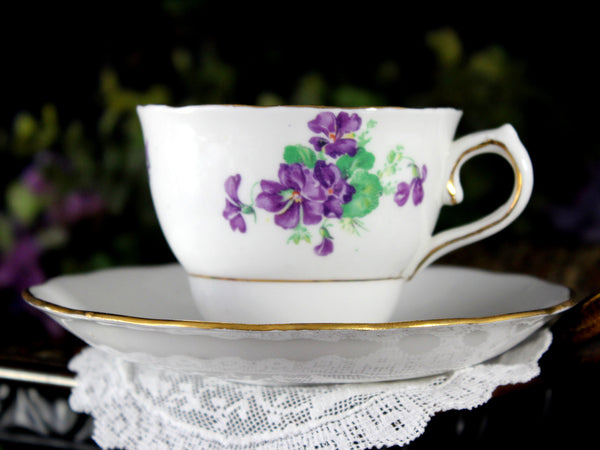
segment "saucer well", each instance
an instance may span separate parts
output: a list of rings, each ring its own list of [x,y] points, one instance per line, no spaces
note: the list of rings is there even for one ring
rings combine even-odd
[[[432,266],[424,270],[405,286],[394,315],[403,321],[380,323],[326,323],[254,324],[205,322],[194,305],[184,270],[177,263],[161,266],[116,268],[84,274],[60,276],[23,292],[24,299],[90,345],[120,356],[124,360],[153,366],[158,369],[182,371],[236,381],[267,384],[339,383],[387,381],[429,376],[474,365],[494,357],[517,345],[575,303],[568,288],[526,275],[500,273],[450,266]],[[402,302],[403,298],[416,298],[420,301]]]

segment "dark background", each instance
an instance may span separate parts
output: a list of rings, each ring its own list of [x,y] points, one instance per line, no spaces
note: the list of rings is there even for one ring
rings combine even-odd
[[[59,371],[81,343],[24,305],[19,290],[57,275],[131,264],[150,264],[174,261],[156,223],[147,186],[142,138],[134,108],[139,103],[324,104],[334,106],[451,106],[465,110],[458,134],[513,123],[532,158],[536,179],[532,201],[517,221],[496,236],[449,255],[447,262],[529,273],[570,285],[580,298],[600,287],[600,148],[598,140],[598,37],[593,11],[573,5],[531,6],[527,3],[477,3],[473,5],[370,1],[356,4],[279,2],[273,6],[254,2],[235,3],[212,1],[106,1],[98,2],[3,2],[0,12],[0,362],[26,364],[39,360]],[[511,183],[508,168],[492,156],[468,164],[461,175],[466,194],[465,204],[442,212],[441,228],[481,215],[507,197]],[[561,410],[578,408],[589,384],[577,384],[558,368],[565,359],[547,360],[551,383],[538,382],[527,396],[535,423],[548,442],[556,427],[577,426],[581,412],[568,421]],[[483,418],[496,427],[512,426],[508,413],[523,399],[509,395],[485,408]],[[456,416],[480,435],[483,426],[477,412],[455,412],[447,423],[434,419],[433,430],[452,433]],[[595,372],[579,366],[571,375],[591,381]],[[555,415],[545,422],[538,413],[542,409]],[[549,392],[561,400],[548,404]],[[431,436],[416,443],[427,446]]]
[[[572,203],[573,195],[587,180],[599,153],[594,131],[597,72],[594,65],[597,41],[591,12],[584,8],[526,8],[521,4],[505,3],[497,7],[403,6],[396,10],[391,3],[373,2],[363,5],[291,4],[287,7],[267,7],[257,3],[238,5],[221,2],[180,0],[174,1],[119,2],[110,1],[81,4],[60,2],[20,3],[3,15],[6,36],[3,41],[1,128],[9,130],[16,113],[26,111],[38,116],[43,104],[55,104],[62,124],[77,118],[93,129],[104,107],[99,91],[101,70],[112,68],[123,86],[142,92],[157,84],[167,86],[172,104],[213,102],[255,104],[271,93],[282,103],[293,103],[307,75],[316,75],[326,84],[326,94],[316,98],[330,102],[341,99],[330,92],[345,86],[361,91],[343,102],[364,105],[367,100],[394,106],[453,106],[465,109],[461,133],[509,121],[515,125],[532,156],[538,182],[536,193],[553,204]],[[460,67],[454,71],[442,68],[427,41],[427,34],[445,27],[455,32],[464,48]],[[500,74],[491,69],[487,84],[477,91],[466,67],[478,53],[500,48],[505,61]],[[185,49],[193,60],[191,70],[184,77],[172,66],[175,49]]]
[[[595,249],[600,239],[600,150],[597,137],[597,40],[593,14],[584,7],[526,7],[522,4],[474,6],[384,3],[375,1],[362,4],[291,3],[278,5],[181,0],[108,2],[21,2],[0,7],[2,24],[0,84],[0,227],[0,283],[2,318],[17,316],[28,322],[30,318],[17,293],[23,288],[55,275],[123,265],[160,263],[174,260],[156,224],[147,186],[141,133],[134,108],[139,103],[323,104],[337,106],[451,106],[465,110],[458,135],[512,122],[530,153],[535,171],[534,195],[527,209],[512,226],[487,241],[494,251],[525,244],[541,249],[561,247],[576,266],[580,249],[588,249],[586,264],[598,260]],[[442,212],[440,229],[479,216],[506,199],[511,185],[509,168],[492,156],[468,164],[461,177],[467,194],[464,204]],[[587,271],[585,279],[575,279],[587,289],[595,285],[597,273]]]

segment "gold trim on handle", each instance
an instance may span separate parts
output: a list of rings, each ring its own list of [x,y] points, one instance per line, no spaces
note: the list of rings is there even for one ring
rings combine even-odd
[[[109,322],[141,326],[155,326],[213,330],[266,331],[321,330],[384,330],[418,328],[474,324],[483,324],[539,316],[551,315],[565,311],[578,303],[571,292],[570,298],[556,305],[542,309],[471,318],[456,318],[380,323],[295,323],[273,324],[254,324],[200,321],[196,320],[154,319],[73,309],[54,304],[34,296],[30,290],[24,290],[22,295],[25,301],[31,305],[46,312],[66,316]]]
[[[470,154],[480,149],[490,145],[494,145],[500,147],[506,154],[515,172],[518,173],[517,180],[519,196],[522,184],[522,177],[515,160],[513,156],[508,149],[508,148],[503,142],[491,139],[468,149],[463,152],[455,162],[451,171],[449,179],[447,183],[447,188],[448,192],[451,197],[451,201],[453,205],[457,205],[456,194],[457,190],[453,180],[460,165],[462,160]],[[514,200],[512,207],[517,203]]]
[[[450,179],[447,183],[447,190],[451,198],[451,202],[453,206],[454,205],[458,204],[458,201],[456,199],[457,190],[452,180]]]
[[[456,194],[457,190],[453,180],[462,161],[472,153],[482,148],[490,145],[494,145],[501,148],[505,154],[511,165],[515,174],[515,182],[516,188],[510,205],[506,213],[501,217],[493,222],[489,223],[478,229],[464,235],[447,241],[430,250],[422,259],[407,279],[411,279],[421,268],[429,258],[442,249],[448,246],[481,233],[495,226],[505,220],[512,212],[516,206],[521,196],[523,184],[522,174],[512,154],[504,143],[491,139],[468,149],[463,152],[456,161],[450,173],[449,181],[447,183],[447,189],[450,196],[452,205],[457,205]]]

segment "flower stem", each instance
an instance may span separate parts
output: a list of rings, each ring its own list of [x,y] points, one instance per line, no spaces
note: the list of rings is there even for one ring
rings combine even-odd
[[[257,182],[255,182],[251,188],[250,196],[251,200],[251,202],[250,206],[253,207],[254,207],[255,198],[254,195],[254,191],[257,185],[261,184],[260,183],[258,180]]]

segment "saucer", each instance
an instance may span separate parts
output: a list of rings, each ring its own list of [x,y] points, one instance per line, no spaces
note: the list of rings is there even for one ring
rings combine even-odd
[[[24,291],[24,299],[87,343],[131,362],[150,365],[158,369],[174,370],[250,383],[279,384],[374,382],[431,376],[481,363],[514,347],[575,303],[568,288],[526,275],[499,273],[467,268],[434,265],[424,270],[405,286],[393,316],[403,321],[382,323],[262,324],[205,322],[196,308],[189,289],[185,272],[178,264],[160,266],[116,268],[84,274],[60,276]],[[402,302],[406,297],[420,301]]]

